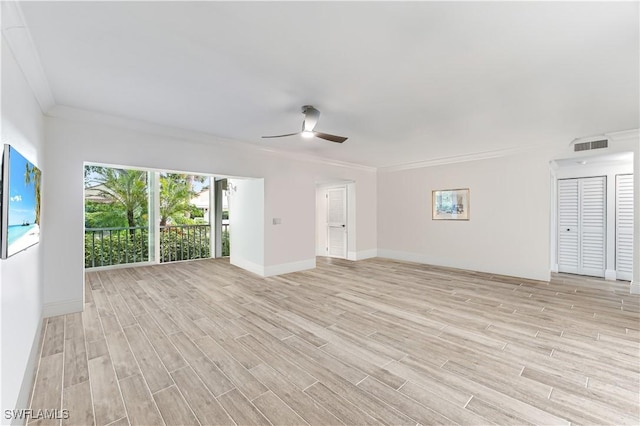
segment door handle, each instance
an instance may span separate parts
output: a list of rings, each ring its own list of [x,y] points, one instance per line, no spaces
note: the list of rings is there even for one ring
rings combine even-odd
[[[343,228],[347,226],[344,224],[340,226],[343,227]]]
[[[570,231],[570,228],[567,228],[566,231]]]

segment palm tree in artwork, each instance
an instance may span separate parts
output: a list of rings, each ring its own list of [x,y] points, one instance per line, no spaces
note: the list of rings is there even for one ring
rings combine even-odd
[[[29,185],[34,182],[35,190],[35,222],[38,226],[40,223],[40,211],[41,189],[41,170],[27,162],[26,164],[25,177],[25,184]]]

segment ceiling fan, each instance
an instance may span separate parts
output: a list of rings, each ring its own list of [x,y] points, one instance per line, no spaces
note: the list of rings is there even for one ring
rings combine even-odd
[[[304,114],[304,118],[301,132],[272,136],[262,136],[262,138],[277,138],[298,135],[309,138],[314,136],[331,142],[342,143],[348,139],[347,137],[343,137],[320,132],[314,130],[320,116],[320,112],[312,106],[308,105],[302,106],[302,113]]]

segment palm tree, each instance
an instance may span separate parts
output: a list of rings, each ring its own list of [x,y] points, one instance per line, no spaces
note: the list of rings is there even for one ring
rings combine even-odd
[[[177,174],[168,174],[160,176],[160,227],[166,226],[168,219],[178,214],[184,214],[190,210],[190,201],[196,194],[192,187],[193,176]]]
[[[35,223],[39,225],[40,223],[40,210],[41,188],[41,170],[27,162],[26,164],[25,177],[25,184],[29,185],[34,182],[35,188],[35,210],[36,208],[35,217]]]
[[[93,170],[94,175],[92,179],[103,187],[97,189],[100,196],[104,197],[111,204],[119,207],[123,209],[126,215],[126,219],[129,227],[132,228],[136,226],[136,216],[140,216],[147,208],[148,193],[147,172],[139,170],[134,170],[120,169],[105,167],[95,167]]]

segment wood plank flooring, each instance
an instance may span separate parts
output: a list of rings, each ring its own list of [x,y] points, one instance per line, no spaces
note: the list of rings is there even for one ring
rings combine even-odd
[[[68,420],[31,422],[40,424],[77,425],[206,425],[473,424],[640,424],[640,297],[629,294],[628,283],[557,274],[549,283],[380,259],[353,262],[319,257],[317,269],[263,279],[230,265],[226,259],[216,259],[86,273],[85,312],[47,319],[31,409],[68,409]]]

